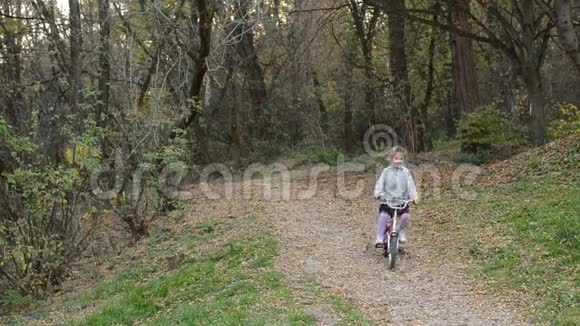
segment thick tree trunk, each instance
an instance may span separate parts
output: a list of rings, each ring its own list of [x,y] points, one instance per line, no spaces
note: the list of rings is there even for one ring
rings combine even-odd
[[[530,115],[529,134],[534,143],[539,145],[544,144],[547,140],[547,130],[545,116],[546,101],[543,92],[540,70],[545,50],[536,44],[536,34],[535,7],[532,1],[523,1],[520,7],[521,8],[522,26],[521,48],[518,54],[518,58],[520,69],[520,74],[527,88],[530,105]],[[544,42],[547,42],[547,36],[544,36]]]
[[[250,95],[250,102],[253,108],[252,113],[252,118],[255,127],[254,129],[256,138],[262,138],[265,133],[265,129],[270,119],[264,107],[267,97],[267,89],[262,69],[259,63],[257,52],[254,45],[254,34],[252,28],[247,20],[248,10],[246,6],[250,3],[247,0],[240,2],[236,2],[236,8],[235,17],[237,25],[236,24],[235,39],[239,40],[236,46],[236,51],[239,57],[239,63],[246,72],[248,77],[248,91]]]
[[[102,127],[106,126],[106,120],[102,115],[109,115],[110,72],[111,74],[110,51],[109,39],[110,31],[110,26],[111,26],[109,14],[109,0],[99,0],[99,15],[100,35],[99,44],[100,42],[99,55],[99,73],[98,88],[99,90],[97,106],[97,113],[96,117],[98,125]]]
[[[200,123],[200,117],[202,116],[203,110],[202,103],[200,99],[201,92],[204,77],[207,71],[207,67],[204,60],[202,63],[198,62],[195,67],[192,76],[189,94],[190,101],[189,107],[190,115],[179,125],[180,129],[186,129],[191,125],[193,128],[194,133],[199,152],[199,158],[202,163],[206,163],[209,162],[209,147],[206,132],[202,125]]]
[[[21,36],[18,36],[19,32],[19,22],[10,18],[5,19],[0,16],[0,23],[4,26],[15,26],[18,28],[6,29],[3,32],[3,38],[4,44],[0,44],[0,51],[5,52],[4,58],[6,58],[4,65],[6,73],[6,83],[8,84],[7,101],[6,106],[0,110],[0,111],[6,115],[8,123],[16,129],[20,129],[23,116],[24,102],[21,73]],[[20,16],[20,4],[17,2],[11,6],[17,9],[12,12],[10,4],[7,0],[3,6],[3,12],[7,15],[13,14]]]
[[[560,41],[567,55],[569,56],[576,68],[578,75],[580,75],[580,43],[573,24],[572,15],[572,0],[556,0],[555,4],[556,22]]]
[[[69,13],[70,35],[70,62],[69,73],[70,75],[69,80],[70,84],[69,93],[69,102],[72,113],[78,113],[79,109],[80,92],[82,89],[81,75],[82,65],[81,59],[82,43],[82,35],[80,13],[80,5],[79,0],[69,0]]]
[[[411,87],[408,76],[405,46],[405,20],[403,16],[398,13],[405,12],[405,5],[404,0],[395,0],[390,3],[395,14],[390,14],[388,18],[390,59],[391,74],[393,75],[393,91],[399,98],[400,105],[405,113],[404,122],[402,126],[404,140],[409,151],[413,152],[417,152],[417,120],[418,116],[417,109],[413,104],[411,97]]]
[[[453,73],[456,111],[462,115],[463,112],[467,113],[475,111],[479,105],[480,101],[477,77],[471,39],[454,33],[450,33]],[[450,15],[449,19],[451,24],[465,31],[470,31],[471,27],[469,21],[470,0],[448,0],[449,11]]]
[[[459,118],[459,113],[457,112],[457,108],[455,104],[455,95],[451,90],[447,95],[447,104],[445,114],[445,121],[447,138],[452,139],[456,136],[457,132],[457,121]]]
[[[538,145],[543,144],[547,141],[547,134],[545,118],[545,111],[546,103],[542,88],[540,75],[538,71],[530,68],[531,69],[525,69],[524,74],[524,81],[528,91],[530,106],[530,119],[529,131],[531,139]]]
[[[192,58],[195,62],[191,76],[189,96],[189,115],[178,124],[178,128],[185,129],[192,125],[199,152],[199,158],[202,163],[209,163],[209,146],[206,131],[199,121],[203,111],[202,103],[200,97],[204,78],[207,71],[207,65],[206,60],[210,53],[212,30],[212,22],[214,14],[213,10],[208,7],[206,0],[196,0],[196,8],[192,10],[192,20],[199,27],[200,46],[198,55]],[[174,133],[171,137],[175,137]]]
[[[372,127],[376,122],[375,101],[375,89],[376,79],[373,73],[373,42],[375,37],[376,27],[380,14],[379,8],[375,7],[370,13],[366,4],[360,4],[354,0],[349,0],[349,8],[354,22],[355,30],[361,49],[364,61],[365,76],[367,81],[365,91],[365,109],[367,113],[368,127]]]
[[[431,150],[433,149],[432,136],[432,124],[428,115],[428,110],[431,100],[433,92],[434,74],[434,65],[436,41],[438,32],[436,28],[432,27],[428,52],[429,54],[429,58],[427,76],[427,82],[424,100],[421,106],[420,115],[419,140],[418,151]],[[433,21],[437,21],[437,16],[435,16]]]

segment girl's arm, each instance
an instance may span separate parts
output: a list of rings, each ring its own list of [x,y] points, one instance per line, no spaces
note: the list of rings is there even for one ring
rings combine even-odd
[[[385,177],[385,176],[384,169],[380,176],[375,185],[373,194],[374,198],[379,198],[384,191]]]
[[[407,180],[407,187],[410,198],[408,198],[416,202],[417,203],[419,199],[415,183],[412,175],[409,170]]]

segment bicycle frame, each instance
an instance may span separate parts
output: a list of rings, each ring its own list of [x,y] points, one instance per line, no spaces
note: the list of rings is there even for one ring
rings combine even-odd
[[[390,269],[394,268],[397,257],[399,250],[399,234],[397,230],[398,220],[398,216],[401,210],[405,209],[409,204],[412,200],[408,200],[399,202],[399,205],[390,205],[386,202],[383,202],[393,210],[392,218],[391,222],[389,226],[385,231],[385,242],[383,247],[384,249],[384,256],[388,258],[388,265]]]
[[[391,240],[391,237],[397,237],[397,248],[399,243],[398,238],[397,224],[398,220],[398,213],[399,209],[393,209],[393,214],[391,224],[385,231],[385,243],[384,250],[385,248],[385,253],[388,253],[389,248]]]

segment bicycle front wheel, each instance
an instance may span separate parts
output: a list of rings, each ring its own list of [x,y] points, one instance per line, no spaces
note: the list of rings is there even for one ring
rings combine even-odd
[[[387,261],[388,263],[388,268],[390,269],[394,269],[397,258],[399,248],[398,235],[392,235],[390,238]]]

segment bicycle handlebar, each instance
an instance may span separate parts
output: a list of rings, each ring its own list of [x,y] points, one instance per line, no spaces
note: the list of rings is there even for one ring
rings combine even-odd
[[[385,204],[392,208],[392,209],[396,209],[398,210],[403,209],[409,205],[409,203],[413,202],[415,200],[411,199],[407,200],[397,199],[391,199],[387,200],[383,199],[383,195],[381,193],[380,202],[381,204]]]

